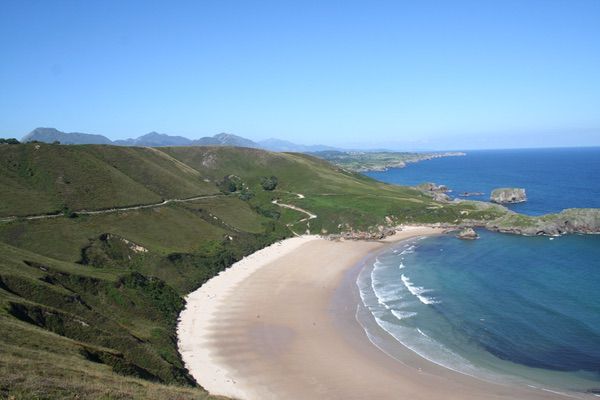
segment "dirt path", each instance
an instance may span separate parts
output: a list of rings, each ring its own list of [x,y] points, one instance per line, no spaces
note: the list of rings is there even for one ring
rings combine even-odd
[[[278,200],[273,200],[272,203],[280,207],[291,209],[305,214],[307,215],[307,217],[297,221],[293,224],[298,223],[308,221],[308,220],[317,218],[317,215],[312,213],[309,211],[293,205],[281,203],[278,202]]]
[[[109,209],[97,210],[77,210],[73,212],[79,215],[93,215],[136,210],[160,207],[172,203],[176,203],[189,202],[201,199],[212,198],[223,196],[222,194],[213,194],[211,195],[203,195],[181,199],[167,199],[157,203],[148,204],[135,206],[117,207]],[[57,214],[43,214],[23,217],[15,216],[0,218],[0,222],[10,222],[18,219],[31,220],[37,220],[64,217],[66,214],[61,213]]]
[[[291,209],[305,214],[308,216],[297,221],[286,225],[291,231],[295,236],[301,236],[296,232],[291,228],[296,224],[309,221],[309,220],[317,218],[317,215],[305,209],[296,206],[291,204],[280,203],[278,200],[273,200],[272,203],[280,207],[285,208]],[[300,199],[304,199],[306,197],[302,194],[296,193],[289,193],[295,195]]]

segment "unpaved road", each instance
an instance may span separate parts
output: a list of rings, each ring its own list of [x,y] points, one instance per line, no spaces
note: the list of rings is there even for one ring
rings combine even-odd
[[[133,206],[117,207],[109,209],[97,210],[77,210],[73,212],[79,215],[93,215],[110,213],[143,209],[160,207],[172,203],[178,203],[194,201],[196,200],[224,196],[221,194],[213,194],[209,195],[203,195],[180,199],[167,199],[157,203]],[[57,214],[42,214],[30,216],[18,217],[20,216],[15,216],[0,218],[0,222],[8,222],[19,219],[30,220],[36,220],[62,217],[66,216],[62,213]]]

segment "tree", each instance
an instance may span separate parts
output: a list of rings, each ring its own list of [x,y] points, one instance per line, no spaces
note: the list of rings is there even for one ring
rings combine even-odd
[[[264,190],[270,191],[274,190],[277,186],[278,182],[278,178],[276,176],[272,176],[270,177],[263,177],[261,180],[261,184]]]
[[[20,144],[20,142],[15,138],[8,138],[6,139],[0,138],[0,144]]]

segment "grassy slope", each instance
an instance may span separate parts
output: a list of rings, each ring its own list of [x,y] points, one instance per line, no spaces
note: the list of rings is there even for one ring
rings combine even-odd
[[[180,397],[181,388],[172,389],[146,383],[128,386],[138,378],[180,386],[189,386],[193,383],[183,368],[176,349],[175,322],[182,305],[182,296],[240,257],[280,237],[281,233],[252,235],[242,230],[245,225],[260,226],[264,218],[248,210],[239,212],[246,220],[237,226],[196,215],[186,207],[174,206],[167,208],[72,219],[65,218],[32,222],[15,222],[1,225],[5,232],[19,227],[26,238],[19,241],[18,247],[0,242],[0,328],[3,337],[2,346],[7,350],[0,359],[0,392],[25,393],[30,397],[38,391],[46,392],[48,398],[71,397],[87,382],[95,381],[90,397],[111,393],[128,398],[128,393],[140,398],[184,398],[203,395],[201,391],[186,392]],[[113,224],[115,215],[123,220],[123,228],[131,218],[143,224],[129,226],[126,238],[140,237],[136,244],[144,246],[148,251],[144,253],[134,253],[118,239],[113,243],[104,243],[98,239],[102,233],[122,232]],[[101,263],[82,265],[73,262],[82,259],[82,249],[87,246]],[[38,376],[50,359],[55,368],[42,374],[47,379],[39,384],[23,377]],[[84,374],[72,365],[83,365]],[[143,216],[150,213],[163,214],[158,220],[154,215]],[[224,235],[231,235],[235,240],[223,239]],[[189,239],[182,243],[177,240],[182,238]],[[108,386],[103,391],[101,382]],[[173,229],[160,229],[162,225]]]
[[[91,398],[204,398],[206,393],[194,387],[177,354],[175,331],[176,318],[183,305],[182,297],[235,260],[291,233],[285,226],[305,215],[270,204],[274,197],[314,212],[319,218],[294,226],[295,231],[332,232],[348,228],[373,229],[389,216],[398,221],[453,221],[468,212],[470,218],[480,218],[491,212],[478,210],[472,205],[441,205],[412,189],[387,185],[337,168],[306,155],[270,153],[251,149],[223,148],[163,148],[159,150],[105,146],[26,145],[0,146],[0,216],[55,212],[66,206],[72,210],[108,208],[218,192],[215,182],[230,174],[239,176],[254,196],[245,202],[236,194],[143,210],[32,221],[17,220],[0,225],[0,395],[48,398],[72,398],[76,392]],[[261,177],[276,175],[280,183],[275,191],[264,191],[260,185]],[[305,194],[302,200],[293,193]]]
[[[63,146],[43,144],[28,144],[26,145],[0,146],[0,183],[3,189],[0,216],[27,215],[58,212],[65,207],[73,210],[88,209],[98,209],[158,202],[165,198],[176,198],[189,197],[216,192],[214,185],[203,181],[201,176],[190,169],[186,170],[160,152],[144,148],[121,148],[113,146]]]

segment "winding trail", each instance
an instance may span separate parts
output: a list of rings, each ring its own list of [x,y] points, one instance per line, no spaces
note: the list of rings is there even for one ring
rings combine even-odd
[[[307,215],[307,217],[299,220],[294,223],[294,224],[307,221],[313,219],[317,218],[317,215],[312,213],[309,211],[290,204],[279,203],[278,200],[273,200],[272,203],[280,207],[291,209],[305,214]]]
[[[291,231],[295,236],[301,236],[294,231],[291,227],[296,224],[309,221],[309,220],[317,218],[317,215],[305,209],[296,206],[291,204],[280,203],[278,199],[271,201],[271,203],[280,207],[294,210],[305,214],[307,217],[301,219],[295,222],[286,224],[286,225]],[[294,193],[288,192],[291,194],[296,195],[299,199],[303,199],[306,197],[302,194],[298,193]]]
[[[195,201],[195,200],[219,197],[224,196],[223,194],[211,194],[209,195],[203,195],[180,199],[175,198],[173,199],[166,199],[161,202],[142,205],[133,206],[117,207],[108,209],[96,210],[75,210],[73,212],[79,215],[94,215],[136,210],[160,207],[172,203],[179,203]],[[10,222],[18,219],[31,220],[36,220],[56,218],[65,216],[64,212],[56,214],[42,214],[30,216],[13,216],[0,218],[0,222]]]

